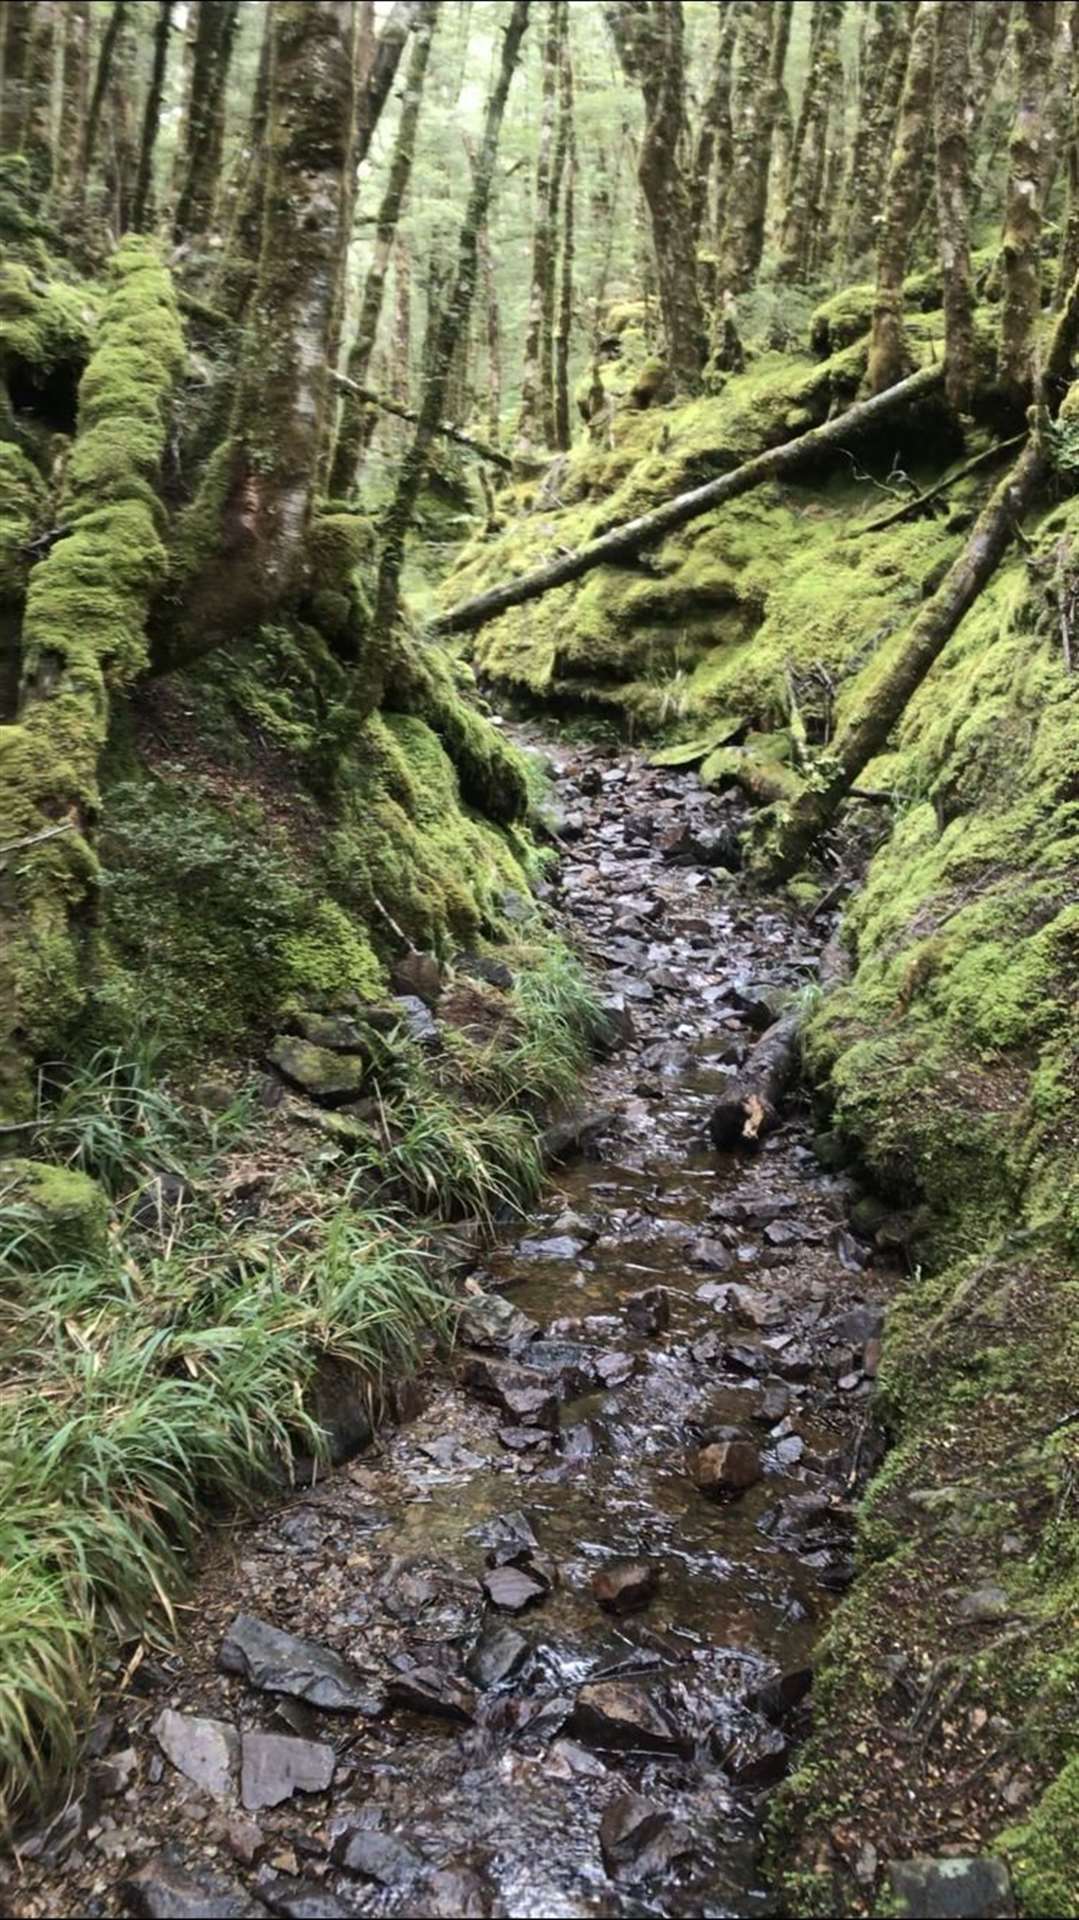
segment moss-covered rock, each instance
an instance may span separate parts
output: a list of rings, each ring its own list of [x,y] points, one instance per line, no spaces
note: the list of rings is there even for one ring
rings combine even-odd
[[[107,1241],[109,1210],[107,1196],[96,1182],[75,1169],[27,1159],[0,1160],[0,1206],[6,1216],[4,1232],[8,1245],[7,1256],[17,1263],[43,1267],[84,1260],[94,1260],[103,1256]]]

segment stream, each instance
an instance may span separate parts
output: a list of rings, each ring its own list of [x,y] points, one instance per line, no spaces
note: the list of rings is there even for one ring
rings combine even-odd
[[[761,1859],[763,1809],[809,1720],[812,1648],[852,1573],[852,1497],[872,1446],[868,1414],[890,1271],[850,1226],[853,1182],[821,1167],[809,1112],[796,1104],[756,1156],[718,1156],[707,1143],[708,1104],[774,1013],[777,995],[810,983],[827,928],[748,895],[724,865],[740,815],[684,774],[654,770],[635,752],[548,745],[557,774],[564,852],[551,903],[615,997],[620,1044],[592,1070],[575,1132],[585,1149],[553,1169],[544,1205],[487,1252],[469,1281],[457,1352],[420,1378],[409,1414],[364,1453],[272,1512],[235,1526],[207,1558],[174,1657],[146,1657],[104,1711],[78,1797],[30,1844],[9,1895],[12,1913],[174,1916],[286,1915],[745,1916],[774,1912]]]

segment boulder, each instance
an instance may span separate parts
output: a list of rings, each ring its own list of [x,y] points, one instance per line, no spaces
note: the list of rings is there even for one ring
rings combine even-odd
[[[935,1858],[920,1856],[893,1863],[888,1867],[888,1885],[892,1903],[890,1910],[904,1920],[1010,1920],[1016,1909],[1009,1873],[1002,1860],[981,1856]]]
[[[17,1204],[25,1225],[18,1237],[18,1257],[21,1264],[35,1267],[97,1258],[105,1253],[108,1237],[109,1203],[104,1190],[84,1173],[42,1162],[16,1158],[4,1161],[0,1181],[6,1202]]]
[[[591,1585],[593,1596],[604,1610],[617,1615],[624,1615],[641,1609],[648,1605],[657,1592],[660,1581],[660,1568],[653,1562],[627,1559],[615,1561],[592,1574]]]
[[[618,1796],[605,1810],[600,1825],[600,1844],[605,1869],[611,1880],[634,1883],[670,1871],[677,1861],[688,1859],[694,1848],[689,1827],[675,1819],[669,1811],[632,1791]]]
[[[762,1474],[760,1456],[754,1443],[747,1437],[739,1435],[720,1440],[702,1448],[697,1457],[696,1480],[701,1491],[712,1499],[738,1496],[759,1481]]]
[[[567,1722],[567,1731],[587,1744],[603,1749],[626,1751],[640,1750],[683,1755],[691,1751],[693,1743],[678,1726],[672,1714],[640,1682],[605,1680],[586,1684],[579,1689],[573,1711]]]
[[[469,1656],[464,1669],[468,1678],[479,1690],[487,1691],[502,1684],[518,1672],[531,1651],[531,1643],[525,1635],[506,1623],[484,1630]]]
[[[339,1106],[355,1100],[362,1094],[370,1072],[366,1059],[337,1053],[296,1036],[282,1034],[276,1036],[267,1053],[268,1062],[288,1081],[317,1102],[329,1106]]]
[[[301,1037],[316,1047],[342,1053],[367,1053],[371,1040],[356,1019],[346,1013],[326,1013],[302,1011],[294,1016],[292,1022]]]
[[[395,962],[391,971],[391,986],[398,997],[413,997],[419,1000],[429,1009],[436,1005],[441,995],[443,984],[441,970],[434,954],[413,950]]]

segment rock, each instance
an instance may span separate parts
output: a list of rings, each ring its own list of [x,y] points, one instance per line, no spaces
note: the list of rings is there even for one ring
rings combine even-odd
[[[277,1877],[270,1880],[258,1882],[260,1897],[273,1915],[282,1916],[282,1920],[350,1920],[355,1910],[344,1905],[326,1888],[316,1881],[306,1881],[289,1877]]]
[[[474,1868],[448,1865],[431,1874],[410,1901],[410,1913],[418,1920],[488,1920],[494,1909],[494,1892],[487,1877]]]
[[[551,1123],[540,1135],[538,1145],[545,1165],[559,1164],[577,1155],[590,1151],[599,1135],[605,1132],[614,1124],[616,1117],[612,1110],[600,1108],[579,1109]]]
[[[443,986],[441,970],[433,954],[413,950],[395,962],[391,970],[391,984],[394,994],[399,998],[416,998],[430,1009],[436,1005],[441,995]]]
[[[633,1355],[619,1351],[609,1351],[598,1355],[595,1365],[596,1376],[604,1389],[611,1390],[626,1383],[636,1371],[636,1362]]]
[[[472,1530],[474,1536],[487,1548],[486,1560],[488,1567],[522,1564],[539,1551],[539,1540],[524,1509],[515,1509],[495,1515]]]
[[[313,1793],[327,1790],[332,1783],[336,1762],[333,1748],[324,1743],[273,1733],[249,1732],[244,1734],[242,1742],[241,1798],[245,1809],[252,1812],[280,1804],[297,1792]]]
[[[618,1560],[592,1574],[591,1586],[594,1597],[604,1610],[620,1616],[646,1607],[659,1589],[660,1569],[654,1563],[637,1560]]]
[[[786,1768],[788,1753],[788,1742],[778,1727],[750,1713],[737,1713],[713,1731],[712,1744],[716,1759],[732,1781],[741,1786],[755,1787],[771,1785],[780,1779]]]
[[[535,1451],[550,1446],[552,1437],[550,1432],[541,1428],[502,1426],[497,1429],[497,1438],[509,1451],[520,1453]]]
[[[985,1625],[999,1624],[1009,1618],[1013,1610],[1007,1591],[998,1585],[986,1584],[965,1594],[961,1599],[958,1610],[959,1618],[969,1624]]]
[[[698,1454],[696,1466],[696,1481],[701,1492],[712,1498],[730,1497],[742,1493],[760,1480],[762,1473],[759,1451],[750,1439],[739,1436],[718,1441],[702,1448]]]
[[[595,1045],[601,1052],[610,1055],[620,1051],[631,1044],[636,1037],[636,1026],[624,992],[605,995],[601,1000],[595,1029]]]
[[[499,1407],[510,1425],[516,1427],[539,1427],[555,1432],[559,1423],[559,1402],[542,1373],[480,1359],[465,1361],[460,1373],[461,1383],[479,1397]]]
[[[466,1724],[474,1718],[475,1696],[472,1690],[453,1674],[430,1665],[415,1664],[390,1677],[388,1691],[391,1704],[416,1713]]]
[[[530,1369],[542,1374],[556,1390],[562,1399],[573,1398],[588,1392],[596,1385],[595,1363],[592,1350],[578,1343],[564,1340],[540,1339],[531,1343],[524,1356]]]
[[[604,1749],[623,1751],[642,1750],[664,1753],[687,1754],[692,1748],[692,1741],[682,1734],[669,1711],[653,1698],[642,1684],[625,1681],[608,1680],[585,1684],[579,1689],[573,1711],[567,1723],[567,1731],[588,1744]]]
[[[221,1802],[232,1797],[240,1761],[240,1738],[232,1725],[217,1719],[181,1714],[171,1709],[164,1709],[150,1728],[161,1749],[176,1769],[195,1785]]]
[[[789,1435],[780,1439],[774,1449],[775,1458],[778,1465],[785,1470],[797,1465],[801,1460],[805,1452],[805,1443],[799,1435]]]
[[[936,1859],[922,1856],[889,1864],[888,1882],[893,1904],[891,1910],[905,1920],[1009,1920],[1016,1910],[1009,1872],[1002,1861],[984,1856],[954,1857]]]
[[[623,1311],[628,1325],[636,1332],[644,1334],[655,1334],[666,1330],[670,1323],[670,1303],[668,1291],[663,1286],[656,1286],[627,1297],[623,1303]]]
[[[357,1712],[376,1717],[384,1709],[384,1696],[377,1686],[338,1654],[315,1643],[277,1629],[251,1615],[239,1614],[229,1628],[218,1655],[220,1670],[241,1676],[259,1690],[289,1695],[324,1710]]]
[[[498,1292],[467,1296],[460,1310],[457,1328],[457,1339],[464,1344],[482,1350],[504,1351],[529,1341],[538,1330],[538,1323],[515,1307]]]
[[[303,1011],[296,1015],[293,1022],[302,1038],[318,1048],[344,1053],[369,1053],[370,1041],[358,1022],[349,1015],[340,1013],[323,1013]]]
[[[499,1686],[518,1672],[531,1651],[531,1644],[527,1637],[509,1625],[498,1625],[482,1633],[466,1662],[465,1671],[468,1678],[480,1690],[487,1691]]]
[[[600,1823],[599,1838],[605,1870],[610,1878],[621,1881],[642,1881],[654,1875],[670,1871],[675,1862],[690,1856],[693,1850],[693,1839],[688,1827],[674,1819],[670,1812],[637,1794],[630,1792],[618,1796],[606,1809]]]
[[[491,1605],[500,1611],[518,1613],[542,1600],[549,1590],[549,1584],[539,1573],[528,1567],[504,1565],[493,1568],[483,1577],[482,1586]]]
[[[123,1903],[144,1920],[249,1920],[265,1910],[238,1885],[218,1873],[202,1872],[197,1877],[167,1853],[162,1853],[127,1878],[118,1890]]]
[[[268,1050],[267,1059],[285,1079],[319,1103],[329,1106],[338,1106],[357,1099],[363,1093],[369,1074],[367,1060],[336,1053],[292,1035],[277,1035]]]
[[[724,1365],[736,1372],[755,1375],[763,1371],[768,1359],[760,1349],[746,1344],[734,1344],[723,1347],[722,1356]]]
[[[337,1839],[333,1848],[333,1859],[348,1871],[388,1887],[413,1878],[428,1862],[394,1834],[386,1833],[372,1827],[357,1826],[348,1830]]]
[[[190,1185],[175,1174],[165,1172],[152,1175],[142,1186],[131,1210],[131,1219],[143,1229],[160,1233],[181,1215],[184,1207],[193,1197]]]
[[[523,1259],[550,1261],[575,1261],[585,1249],[585,1242],[567,1235],[555,1235],[545,1239],[531,1238],[520,1241],[515,1249],[516,1256]]]
[[[720,1239],[702,1234],[689,1247],[689,1257],[693,1264],[708,1271],[721,1272],[729,1270],[734,1263],[734,1257],[730,1249]]]
[[[783,1304],[777,1297],[739,1284],[732,1284],[726,1290],[726,1310],[739,1325],[762,1330],[780,1323],[784,1314]]]
[[[789,1669],[757,1687],[747,1696],[746,1705],[772,1722],[782,1721],[808,1694],[812,1688],[813,1676],[811,1667]]]
[[[761,1402],[754,1414],[754,1419],[764,1425],[771,1427],[784,1419],[792,1403],[790,1389],[779,1383],[773,1383],[766,1386]]]
[[[92,1770],[93,1789],[102,1797],[109,1797],[125,1792],[138,1775],[138,1756],[134,1748],[130,1746],[96,1762]]]
[[[603,1450],[600,1434],[594,1421],[585,1420],[563,1429],[561,1437],[561,1448],[564,1458],[569,1461],[582,1461],[590,1459]]]
[[[438,1051],[442,1044],[438,1024],[431,1011],[422,999],[414,994],[397,995],[395,1002],[399,1022],[403,1024],[411,1040],[425,1051]]]
[[[106,1253],[110,1207],[104,1189],[88,1176],[73,1169],[28,1159],[13,1158],[3,1161],[4,1199],[16,1204],[29,1231],[23,1235],[22,1259],[36,1266],[96,1259]]]
[[[830,1329],[833,1338],[853,1348],[861,1347],[870,1340],[879,1340],[883,1331],[885,1316],[883,1308],[868,1304],[863,1304],[850,1309],[839,1318]]]
[[[223,1825],[223,1836],[226,1847],[233,1857],[243,1865],[250,1866],[255,1864],[266,1845],[265,1837],[257,1822],[240,1813],[235,1813]]]
[[[504,991],[512,989],[515,983],[515,976],[510,968],[504,961],[469,950],[458,953],[453,960],[455,970]]]

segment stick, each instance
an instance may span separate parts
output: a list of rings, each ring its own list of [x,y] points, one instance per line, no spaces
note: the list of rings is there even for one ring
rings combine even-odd
[[[0,846],[0,857],[52,839],[65,832],[71,830],[73,822],[68,821],[37,834]]]
[[[990,463],[996,456],[1021,444],[1027,436],[1025,431],[996,444],[974,456],[954,472],[945,476],[932,487],[906,502],[896,510],[873,521],[848,529],[842,537],[849,538],[883,530],[913,515],[957,482],[983,465]]]
[[[672,498],[653,511],[614,528],[574,552],[558,557],[534,572],[491,589],[435,618],[430,627],[437,634],[475,629],[509,609],[581,577],[600,564],[628,556],[707,511],[744,494],[776,476],[792,470],[826,449],[836,448],[850,433],[875,424],[906,402],[913,402],[936,390],[942,383],[943,367],[924,368],[881,393],[855,405],[826,423],[763,453],[718,478]]]
[[[330,376],[334,384],[352,393],[365,402],[413,424],[417,422],[418,416],[415,411],[389,399],[331,369]],[[513,472],[513,461],[497,449],[468,435],[444,421],[435,427],[435,432],[456,442],[485,460],[508,472]]]
[[[777,1123],[782,1100],[795,1073],[800,1033],[806,1016],[805,1004],[792,1007],[767,1029],[752,1050],[742,1070],[713,1109],[708,1128],[714,1145],[722,1152],[740,1146],[756,1148]],[[820,989],[826,994],[843,983],[850,973],[850,959],[838,937],[833,935],[822,952],[819,971]]]

